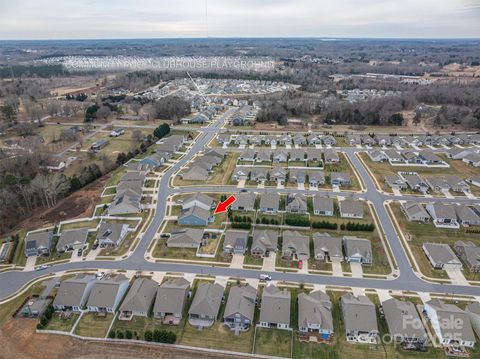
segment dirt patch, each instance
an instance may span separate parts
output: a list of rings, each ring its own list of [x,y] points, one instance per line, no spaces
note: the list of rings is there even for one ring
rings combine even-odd
[[[233,356],[213,353],[204,353],[191,350],[172,348],[158,348],[148,345],[114,344],[101,343],[79,340],[60,335],[42,334],[35,333],[36,320],[24,319],[12,320],[6,324],[0,332],[0,359],[8,359],[12,358],[21,359],[61,359],[65,358],[76,359],[134,359],[151,359],[149,358],[170,359],[211,358],[215,359],[228,358],[242,358],[237,355]]]

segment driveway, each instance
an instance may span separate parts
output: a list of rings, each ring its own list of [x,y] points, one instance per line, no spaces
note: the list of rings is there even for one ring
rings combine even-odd
[[[341,262],[332,262],[332,271],[334,276],[338,276],[343,277],[343,274]]]
[[[24,269],[24,271],[33,271],[35,269],[35,265],[37,257],[35,256],[29,256],[31,257],[27,257],[27,260]]]
[[[465,277],[463,273],[460,269],[447,269],[446,271],[453,284],[462,285],[469,285],[469,284]]]
[[[362,278],[363,276],[363,271],[361,263],[350,263],[350,265],[353,279],[354,278]]]
[[[268,257],[264,257],[262,268],[262,271],[266,271],[271,272],[275,271],[276,255],[276,253],[270,253]]]
[[[243,254],[233,254],[232,260],[230,266],[230,268],[235,268],[239,269],[243,268],[244,256]]]
[[[246,180],[240,180],[238,183],[237,188],[244,188],[246,183]]]

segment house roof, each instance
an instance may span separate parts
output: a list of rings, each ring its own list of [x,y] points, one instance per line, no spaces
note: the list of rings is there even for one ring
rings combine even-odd
[[[279,208],[280,199],[280,195],[276,193],[268,193],[270,194],[265,194],[261,195],[260,200],[260,208],[272,208],[276,210],[280,209]]]
[[[308,294],[302,292],[298,296],[298,326],[301,327],[308,326],[308,324],[318,324],[323,330],[333,330],[333,326],[332,311],[331,312],[332,305],[329,296],[321,291],[315,291]]]
[[[372,258],[372,252],[371,243],[368,239],[360,238],[353,236],[344,236],[344,240],[345,254],[348,257],[357,256],[355,255],[360,255],[365,258]]]
[[[35,243],[35,247],[37,248],[42,247],[49,248],[50,241],[53,234],[53,232],[51,231],[43,231],[39,232],[29,232],[26,237],[25,240],[26,243],[31,242],[31,243]]]
[[[334,202],[332,198],[322,196],[318,194],[313,197],[313,206],[315,211],[325,211],[325,212],[329,211],[333,212],[334,210]]]
[[[208,177],[208,171],[204,168],[203,168],[198,165],[194,165],[188,169],[183,175],[183,178],[189,180],[206,180]]]
[[[431,205],[434,211],[436,218],[457,219],[455,207],[454,205],[447,205],[440,203],[435,203]]]
[[[252,285],[246,284],[248,285],[239,285],[235,286],[230,289],[224,313],[224,317],[228,317],[237,313],[238,313],[249,319],[251,321],[253,321],[254,317],[256,294],[256,289],[251,286]]]
[[[411,217],[415,217],[430,218],[430,216],[423,206],[420,204],[416,202],[412,201],[407,201],[409,202],[402,203],[401,205],[404,211]]]
[[[291,231],[287,230],[282,232],[282,238],[283,236],[282,248],[284,252],[288,248],[294,249],[296,253],[309,253],[310,249],[310,238],[301,234],[297,231]]]
[[[92,288],[87,304],[87,306],[100,307],[111,307],[114,305],[121,283],[128,282],[128,278],[123,275],[124,274],[120,274],[107,278],[105,278],[95,282]]]
[[[305,196],[304,196],[300,194],[291,194],[287,196],[286,205],[286,209],[288,210],[293,207],[293,208],[297,208],[301,211],[307,211],[307,204]]]
[[[480,222],[480,216],[476,214],[474,210],[471,208],[465,205],[458,205],[460,206],[455,206],[455,210],[458,218],[460,221],[471,222]]]
[[[253,208],[255,204],[255,200],[256,196],[255,193],[250,192],[248,193],[240,193],[236,195],[236,201],[234,202],[234,206],[237,207],[249,208]]]
[[[382,302],[384,313],[389,329],[390,334],[393,336],[398,335],[407,338],[413,338],[426,339],[427,334],[423,326],[416,325],[420,322],[420,318],[414,304],[412,302],[399,300],[394,298],[392,298]]]
[[[53,305],[64,306],[68,307],[73,306],[80,306],[82,305],[81,301],[87,287],[87,284],[96,280],[95,275],[79,274],[74,277],[63,281],[61,283],[56,296],[53,302]]]
[[[321,252],[324,253],[328,253],[330,257],[342,257],[343,255],[342,247],[343,239],[340,237],[332,237],[326,233],[320,233],[316,232],[313,236],[314,250],[316,254]]]
[[[194,228],[176,228],[172,230],[171,236],[167,240],[167,246],[178,245],[200,245],[204,234],[204,229]]]
[[[440,243],[424,243],[423,246],[424,249],[430,256],[435,263],[449,264],[457,264],[455,263],[462,264],[458,258],[448,244]]]
[[[198,285],[196,293],[189,310],[189,314],[196,314],[209,316],[216,317],[218,313],[220,305],[222,300],[224,289],[221,285],[203,282]]]
[[[203,204],[209,207],[211,207],[214,201],[213,198],[200,192],[196,192],[195,194],[190,195],[186,197],[183,203],[183,207],[184,206],[190,202],[194,202],[195,201]]]
[[[109,238],[110,239],[114,242],[117,242],[120,238],[122,231],[126,225],[128,229],[128,224],[113,222],[108,222],[102,221],[102,222],[97,233],[96,239],[101,240]]]
[[[362,201],[345,199],[346,200],[340,201],[339,202],[339,208],[341,213],[344,214],[354,214],[354,215],[363,217],[364,213],[364,205]]]
[[[480,249],[477,245],[470,241],[465,242],[463,241],[456,241],[454,245],[454,247],[457,251],[457,255],[458,253],[458,248],[463,248],[463,254],[462,259],[470,266],[480,266]]]
[[[225,231],[224,238],[224,248],[227,247],[232,247],[232,248],[237,246],[246,247],[248,239],[248,236],[249,232],[245,230],[234,230],[230,229]]]
[[[120,308],[120,311],[131,311],[144,312],[148,313],[155,297],[157,291],[158,283],[150,279],[146,278],[137,278],[128,292]]]
[[[378,331],[377,320],[375,306],[367,296],[362,295],[356,296],[351,293],[346,293],[341,298],[342,311],[344,320],[344,323],[346,331],[360,331],[367,332]]]
[[[429,305],[434,311],[436,311],[439,322],[450,323],[454,320],[454,323],[462,323],[462,325],[440,325],[440,330],[444,338],[456,340],[460,338],[465,341],[470,341],[475,342],[475,336],[467,313],[455,305],[446,303],[439,299],[433,299],[425,303],[425,305]]]
[[[195,206],[189,208],[183,211],[182,212],[180,216],[178,216],[178,220],[180,220],[186,217],[190,216],[194,216],[201,219],[207,222],[210,216],[210,212],[200,207],[195,205]]]
[[[83,244],[86,242],[88,234],[88,228],[82,228],[80,229],[75,229],[62,231],[56,246],[57,250],[64,248],[67,246],[71,246],[77,244]]]
[[[290,323],[290,314],[291,298],[291,294],[286,288],[280,289],[274,285],[270,285],[265,287],[263,291],[261,303],[260,318],[260,322],[275,323]]]
[[[154,308],[154,313],[177,313],[181,314],[183,310],[186,298],[186,293],[191,284],[183,278],[175,278],[177,279],[168,280],[161,284],[157,289],[157,293]]]
[[[269,250],[276,250],[278,246],[278,232],[273,230],[255,230],[253,234],[253,238],[252,249],[260,249],[264,251]]]

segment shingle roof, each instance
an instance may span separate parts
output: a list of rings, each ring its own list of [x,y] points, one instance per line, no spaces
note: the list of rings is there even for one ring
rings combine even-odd
[[[176,278],[178,279],[168,280],[163,283],[158,287],[156,297],[154,308],[154,313],[172,313],[181,314],[185,304],[186,296],[186,292],[191,284],[183,278]]]
[[[157,291],[158,283],[150,279],[146,278],[137,278],[128,292],[120,308],[120,311],[132,311],[143,312],[148,313],[155,297]]]
[[[206,283],[204,282],[199,284],[196,293],[189,310],[189,314],[207,315],[208,316],[216,317],[218,313],[223,295],[224,289],[225,288],[218,284]]]
[[[290,323],[290,316],[291,294],[287,289],[280,289],[273,285],[271,285],[264,288],[262,296],[260,316],[260,322],[277,323]]]
[[[256,289],[251,286],[247,284],[243,286],[238,285],[231,288],[229,294],[226,305],[224,313],[224,317],[226,317],[239,313],[246,317],[251,321],[253,321],[254,313],[255,309]]]

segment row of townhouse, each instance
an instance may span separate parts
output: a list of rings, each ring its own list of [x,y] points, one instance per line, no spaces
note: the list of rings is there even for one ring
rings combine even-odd
[[[213,169],[217,167],[222,163],[226,155],[225,151],[221,149],[212,149],[203,155],[195,157],[187,169],[180,174],[181,178],[185,180],[200,181],[206,181],[211,173],[215,170]]]
[[[434,152],[429,150],[411,151],[400,151],[392,149],[388,149],[382,150],[378,149],[368,150],[367,152],[372,161],[377,162],[382,162],[387,161],[393,165],[408,165],[437,166],[449,166],[446,162]]]
[[[423,179],[416,173],[408,173],[400,172],[399,174],[387,175],[384,180],[385,184],[391,188],[395,188],[401,190],[411,189],[411,190],[423,193],[430,191],[435,192],[441,192],[452,191],[458,193],[470,192],[470,186],[468,182],[457,175],[446,175],[428,176]]]
[[[116,194],[111,204],[109,205],[107,210],[109,215],[113,215],[137,213],[141,212],[143,208],[141,201],[143,193],[143,188],[146,178],[144,172],[134,171],[127,172],[121,177],[119,182],[116,187]]]
[[[328,164],[335,164],[340,162],[340,158],[336,150],[332,149],[327,149],[323,150],[312,148],[307,148],[305,149],[300,148],[296,149],[287,150],[281,149],[272,150],[266,149],[255,150],[257,149],[246,149],[240,153],[239,160],[244,162],[265,163],[276,163],[299,162],[303,162],[307,161],[312,162],[320,162]]]
[[[276,135],[238,134],[222,133],[217,136],[217,142],[222,145],[227,145],[232,144],[242,146],[250,145],[263,146],[261,145],[270,146],[285,146],[294,145],[298,146],[317,145],[321,145],[332,146],[336,145],[336,141],[335,137],[328,135],[308,134],[310,135],[298,134],[284,134]]]
[[[347,135],[347,142],[351,145],[370,145],[403,147],[412,146],[410,147],[433,146],[473,145],[476,145],[480,144],[480,134],[444,135],[429,135],[407,136],[401,136],[380,134],[371,136],[369,135],[354,135]]]

